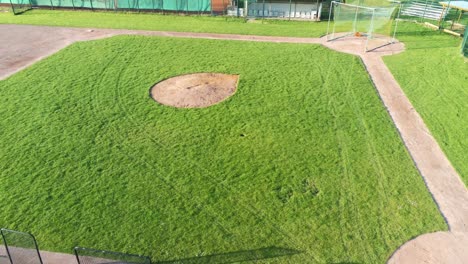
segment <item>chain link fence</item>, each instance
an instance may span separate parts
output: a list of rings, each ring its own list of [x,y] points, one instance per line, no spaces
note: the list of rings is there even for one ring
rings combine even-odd
[[[43,263],[41,258],[35,237],[32,234],[5,229],[0,230],[2,238],[10,264],[41,264]]]

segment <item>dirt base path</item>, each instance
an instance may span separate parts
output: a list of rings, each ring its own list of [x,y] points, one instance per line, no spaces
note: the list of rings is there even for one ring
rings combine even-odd
[[[468,192],[463,182],[443,152],[420,116],[416,111],[383,61],[382,56],[395,54],[404,51],[404,45],[400,43],[393,44],[368,53],[363,52],[365,43],[361,38],[349,38],[328,42],[324,42],[323,45],[338,51],[354,54],[361,57],[372,80],[382,100],[393,120],[410,154],[449,227],[449,232],[438,232],[419,236],[402,245],[391,257],[387,263],[406,263],[410,264],[423,263],[445,264],[468,263]]]
[[[404,51],[404,45],[400,42],[368,53],[364,53],[364,40],[360,38],[350,38],[328,42],[323,38],[319,39],[236,35],[197,33],[121,30],[64,28],[32,26],[0,25],[0,43],[5,44],[0,47],[0,80],[20,70],[74,42],[107,37],[124,34],[136,34],[140,35],[231,40],[294,43],[311,43],[320,44],[331,49],[360,56],[383,102],[394,122],[408,150],[449,227],[449,231],[421,235],[402,245],[391,257],[387,263],[448,263],[452,264],[461,263],[468,263],[468,251],[466,247],[468,243],[468,191],[457,173],[444,154],[419,115],[415,110],[397,82],[382,60],[382,56],[395,54]],[[48,261],[44,263],[55,264],[77,263],[72,255],[44,252]]]
[[[320,39],[304,38],[282,37],[256,36],[224,34],[202,33],[178,32],[127,30],[70,28],[43,26],[20,25],[0,24],[0,65],[0,80],[4,79],[44,58],[53,54],[77,41],[85,41],[109,37],[117,35],[137,35],[190,38],[215,39],[266,42],[291,43],[319,43]]]

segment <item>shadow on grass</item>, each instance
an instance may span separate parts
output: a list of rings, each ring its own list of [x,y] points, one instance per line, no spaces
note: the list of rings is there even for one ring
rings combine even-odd
[[[254,261],[264,259],[274,258],[279,257],[293,255],[301,253],[301,251],[296,250],[292,249],[275,247],[268,247],[264,248],[249,250],[245,250],[232,252],[215,254],[204,256],[181,259],[156,262],[160,264],[181,263],[197,264],[206,263],[234,263],[248,261]]]

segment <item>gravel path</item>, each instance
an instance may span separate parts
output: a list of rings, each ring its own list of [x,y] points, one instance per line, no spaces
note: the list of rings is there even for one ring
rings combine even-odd
[[[382,60],[382,56],[395,54],[404,51],[404,46],[401,42],[367,53],[363,52],[364,48],[364,40],[357,38],[350,38],[328,42],[324,39],[254,36],[200,33],[170,32],[123,30],[65,28],[36,26],[0,25],[0,80],[5,78],[75,42],[108,37],[123,34],[193,38],[272,42],[321,44],[331,49],[360,56],[383,102],[394,122],[409,152],[449,227],[449,231],[421,235],[402,245],[391,257],[387,263],[448,263],[452,264],[461,263],[468,263],[468,191],[457,173],[444,154],[419,115],[415,110],[397,82]],[[43,252],[45,264],[56,264],[77,263],[72,255],[57,253]]]

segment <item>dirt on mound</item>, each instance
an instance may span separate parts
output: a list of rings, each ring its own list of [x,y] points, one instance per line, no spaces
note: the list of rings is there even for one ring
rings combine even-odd
[[[164,105],[166,105],[181,108],[204,108],[218,103],[226,99],[235,93],[237,89],[238,75],[233,75],[217,73],[196,73],[173,77],[162,81],[153,86],[150,91],[151,97],[156,101]]]

